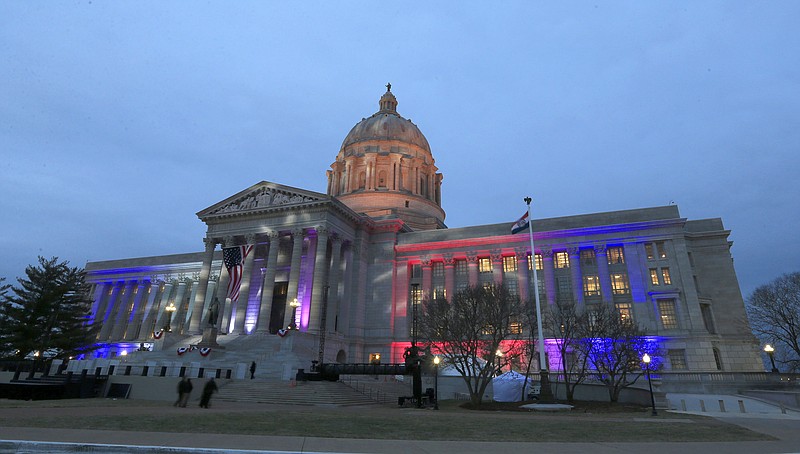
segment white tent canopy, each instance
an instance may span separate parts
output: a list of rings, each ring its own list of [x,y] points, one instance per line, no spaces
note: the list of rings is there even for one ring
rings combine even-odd
[[[499,402],[517,402],[523,400],[523,395],[522,390],[525,385],[525,396],[531,391],[533,385],[530,379],[525,384],[525,376],[514,371],[508,371],[492,379],[493,393],[493,400]]]

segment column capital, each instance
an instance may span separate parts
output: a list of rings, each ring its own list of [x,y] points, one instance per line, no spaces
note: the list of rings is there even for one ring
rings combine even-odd
[[[603,244],[597,244],[593,245],[593,247],[596,255],[605,255],[607,250],[607,245]]]
[[[503,258],[502,254],[502,250],[498,249],[493,249],[490,251],[490,255],[492,263],[495,263],[502,262]]]
[[[304,234],[304,229],[302,228],[294,228],[291,233],[294,238],[298,237],[298,236],[302,238]]]
[[[271,243],[276,240],[280,237],[280,233],[278,231],[274,230],[270,230],[265,233],[267,237],[270,243]]]
[[[453,254],[449,253],[445,254],[443,254],[443,258],[445,266],[450,267],[454,266],[455,262],[455,260]]]
[[[540,252],[544,259],[552,259],[553,255],[553,251],[551,247],[547,246],[549,247],[540,247]]]
[[[466,252],[466,257],[468,262],[477,262],[478,260],[478,256],[476,251],[471,250]]]
[[[222,244],[223,248],[231,247],[235,246],[234,241],[235,241],[233,236],[225,236],[222,240]]]
[[[576,256],[580,254],[580,248],[576,246],[572,246],[567,248],[568,254],[571,256]]]
[[[518,260],[527,260],[529,253],[528,249],[523,247],[518,247],[520,248],[515,248],[514,252]]]
[[[205,245],[205,248],[206,252],[213,251],[218,243],[218,239],[214,238],[203,238],[203,241]]]
[[[246,244],[251,245],[255,245],[256,243],[256,234],[252,233],[248,234],[246,234],[245,237]]]
[[[431,257],[427,256],[421,258],[421,263],[423,267],[431,267],[432,265],[432,261]]]
[[[318,236],[328,236],[330,232],[327,226],[317,226],[316,225],[315,230]]]

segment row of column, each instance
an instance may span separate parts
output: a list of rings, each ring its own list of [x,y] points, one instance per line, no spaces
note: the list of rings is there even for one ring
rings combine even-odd
[[[299,299],[310,291],[310,298],[302,297],[301,305],[298,309],[301,321],[300,326],[310,330],[319,331],[325,286],[335,290],[330,292],[333,298],[328,303],[329,308],[335,309],[338,304],[338,292],[342,250],[341,238],[336,235],[331,236],[326,228],[318,227],[314,229],[315,237],[309,236],[310,230],[297,229],[291,232],[292,244],[289,266],[288,286],[284,319],[280,326],[287,327],[293,324],[294,310],[288,304],[296,298]],[[217,325],[235,334],[244,334],[252,279],[253,265],[256,255],[255,250],[244,259],[239,301],[235,302],[226,301],[229,277],[224,265],[221,270],[217,297],[223,305]],[[260,284],[261,288],[255,331],[257,333],[268,333],[278,266],[280,239],[282,235],[277,232],[267,232],[268,250],[264,271]],[[205,293],[198,290],[194,303],[194,315],[191,325],[197,335],[208,324],[200,315],[205,314],[210,302],[201,296]],[[312,282],[300,287],[303,268],[303,245],[306,238],[310,238],[309,245],[314,247]],[[200,289],[207,285],[215,247],[219,240],[206,239],[206,253],[201,270]],[[256,236],[249,235],[244,238],[247,244],[256,244]],[[234,245],[234,238],[228,238],[223,241],[223,247],[230,247]],[[330,258],[326,252],[331,241],[331,253]]]

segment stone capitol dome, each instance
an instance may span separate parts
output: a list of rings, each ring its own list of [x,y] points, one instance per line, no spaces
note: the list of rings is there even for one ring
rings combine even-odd
[[[391,84],[387,84],[387,90],[379,100],[379,111],[357,123],[344,139],[335,161],[328,172],[328,195],[334,196],[353,210],[375,219],[402,219],[412,230],[425,230],[445,228],[444,222],[445,214],[441,207],[441,190],[442,174],[437,171],[428,141],[415,124],[398,114],[396,108],[398,103],[391,91]]]

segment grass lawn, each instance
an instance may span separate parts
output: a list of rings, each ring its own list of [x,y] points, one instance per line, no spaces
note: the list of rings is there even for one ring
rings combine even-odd
[[[210,410],[196,408],[176,408],[165,402],[100,399],[49,401],[0,401],[0,424],[7,427],[33,427],[191,433],[211,433],[371,439],[499,441],[644,442],[675,441],[746,441],[771,440],[770,437],[710,418],[661,412],[654,418],[645,407],[586,403],[578,403],[573,411],[556,413],[521,412],[517,404],[488,403],[479,410],[470,410],[462,407],[463,402],[444,401],[439,411],[388,406],[343,407],[284,406],[213,402]]]

